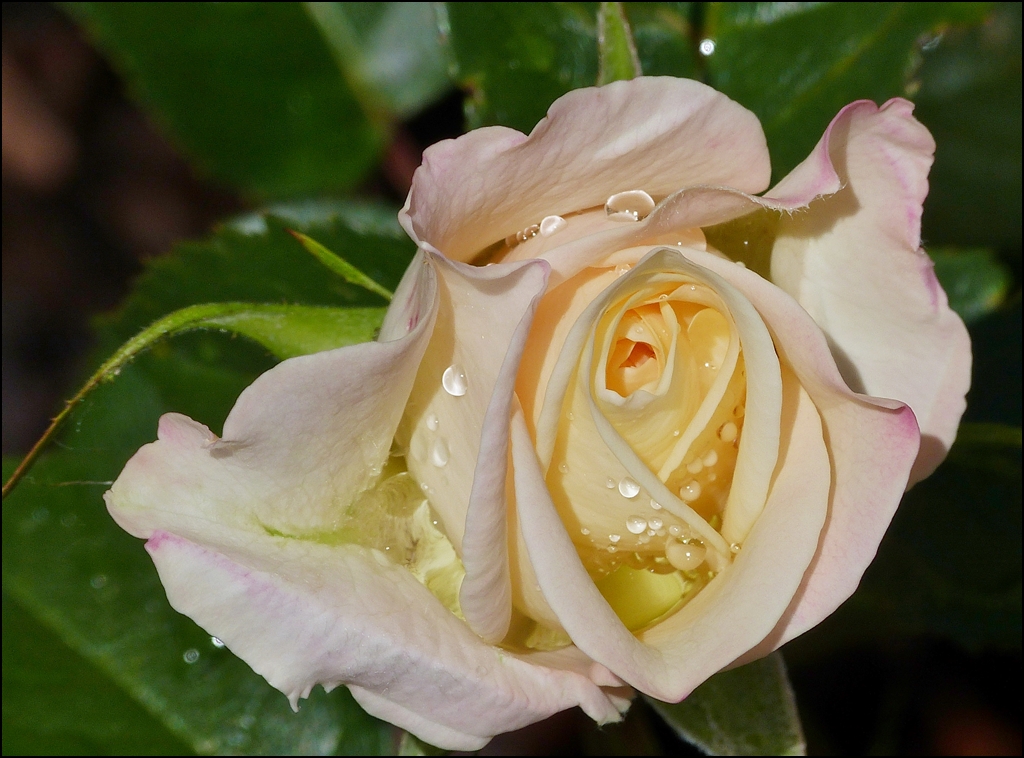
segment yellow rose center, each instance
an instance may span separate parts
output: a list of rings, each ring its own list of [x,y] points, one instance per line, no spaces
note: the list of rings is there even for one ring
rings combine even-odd
[[[731,558],[730,546],[718,535],[728,497],[743,424],[745,393],[744,365],[736,331],[726,307],[712,288],[678,273],[633,290],[628,288],[605,311],[593,329],[593,365],[579,367],[574,389],[568,392],[547,481],[554,500],[595,583],[629,629],[637,630],[649,625],[693,597]],[[596,412],[606,420],[625,444],[671,493],[671,502],[660,502],[633,478],[603,459],[591,419]]]

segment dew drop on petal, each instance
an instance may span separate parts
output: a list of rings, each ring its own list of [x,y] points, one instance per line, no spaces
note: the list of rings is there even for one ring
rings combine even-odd
[[[645,544],[650,543],[651,537],[647,533],[639,535],[638,540],[639,544]]]
[[[443,439],[435,439],[430,450],[430,460],[433,465],[440,468],[446,466],[449,460],[450,455],[448,446]]]
[[[718,437],[724,442],[731,442],[736,439],[738,432],[736,424],[730,421],[721,426],[718,431]]]
[[[663,525],[663,519],[656,517],[652,517],[647,522],[650,529],[657,530],[661,529]]]
[[[615,480],[610,477],[606,479],[605,487],[609,489],[614,489],[616,486]]]
[[[638,221],[648,216],[655,207],[655,202],[649,194],[642,190],[630,190],[623,192],[617,193],[609,197],[605,205],[606,214],[610,220],[621,221]]]
[[[558,469],[561,473],[565,474],[568,473],[569,469],[568,464],[564,462],[559,464]]]
[[[710,38],[706,38],[701,40],[698,46],[698,49],[701,55],[708,57],[714,53],[716,48],[716,42]]]
[[[632,515],[626,518],[626,527],[629,532],[633,534],[641,534],[647,529],[648,523],[643,517],[636,515]]]
[[[457,397],[465,396],[468,387],[466,375],[462,368],[456,365],[450,365],[444,372],[442,378],[442,386],[448,394]]]
[[[582,535],[587,536],[591,533],[590,529],[584,527],[580,530]]]
[[[194,648],[189,648],[184,652],[183,657],[184,662],[191,665],[197,662],[200,656],[200,654],[198,650]]]
[[[614,544],[619,542],[622,536],[618,534],[609,534],[608,537],[609,541]]]
[[[640,486],[635,480],[630,477],[626,477],[618,482],[618,489],[621,495],[626,498],[631,499],[637,496],[642,488]]]
[[[734,554],[739,553],[741,549],[741,545],[738,543],[731,543],[730,546],[730,551]]]
[[[439,427],[439,419],[437,415],[432,413],[427,417],[425,421],[427,428],[431,431],[436,431]]]
[[[224,648],[225,644],[222,640],[217,637],[213,636],[211,639],[211,643],[215,648],[220,649]]]
[[[701,495],[701,485],[696,481],[692,480],[680,488],[679,494],[680,498],[687,502],[693,502]]]
[[[662,509],[662,505],[652,498],[650,501],[650,507],[654,510],[658,510]]]
[[[540,222],[539,229],[540,235],[546,237],[554,234],[566,227],[567,222],[563,217],[556,215],[547,216]]]
[[[706,550],[703,546],[686,544],[675,541],[670,541],[666,548],[665,554],[670,564],[675,568],[682,571],[690,571],[695,569],[703,563],[706,556]]]
[[[678,537],[682,534],[682,528],[678,525],[671,525],[668,529],[669,534],[673,536]]]
[[[696,475],[703,469],[704,465],[702,461],[698,458],[690,462],[686,465],[686,470],[691,474]]]
[[[704,457],[702,461],[703,465],[707,467],[712,467],[716,465],[718,461],[718,453],[714,450],[710,450]]]

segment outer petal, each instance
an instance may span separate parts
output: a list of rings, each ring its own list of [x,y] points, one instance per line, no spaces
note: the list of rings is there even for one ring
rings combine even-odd
[[[767,196],[787,197],[794,185],[827,184],[837,174],[845,186],[838,193],[813,203],[806,212],[783,218],[772,256],[771,279],[797,299],[827,335],[842,374],[851,387],[871,395],[899,399],[912,407],[924,435],[911,483],[926,476],[940,463],[955,436],[970,381],[971,354],[968,335],[960,318],[948,308],[947,299],[934,274],[930,259],[920,248],[920,216],[935,144],[927,130],[912,117],[912,103],[896,98],[879,108],[867,101],[854,102],[838,114],[811,156]]]
[[[900,501],[918,449],[919,431],[912,411],[901,403],[852,393],[843,380],[824,336],[809,315],[788,295],[753,272],[705,252],[684,251],[695,262],[717,272],[749,298],[770,329],[781,358],[789,364],[820,413],[828,445],[833,477],[828,516],[815,558],[784,620],[765,642],[761,652],[765,653],[817,624],[854,592]]]
[[[395,304],[381,331],[393,341],[368,343],[286,360],[261,376],[241,394],[224,424],[224,438],[219,440],[206,427],[175,413],[161,418],[158,441],[140,448],[105,497],[112,515],[125,530],[142,537],[158,528],[197,538],[219,523],[267,529],[296,536],[334,530],[346,506],[375,481],[389,455],[391,444],[431,332],[437,309],[437,290],[435,272],[419,258],[414,261],[396,295]],[[183,446],[195,452],[186,458],[167,454]],[[173,482],[173,496],[166,489]]]
[[[723,185],[754,193],[767,187],[770,171],[766,144],[759,122],[753,114],[714,90],[694,81],[671,78],[642,78],[573,91],[556,101],[528,138],[503,128],[480,129],[456,140],[439,143],[426,151],[400,219],[413,239],[456,260],[469,261],[484,247],[541,220],[546,215],[564,214],[603,205],[610,194],[639,188],[660,199],[684,186],[702,184]]]
[[[480,267],[459,264],[427,252],[431,266],[436,269],[440,281],[439,310],[433,336],[412,389],[406,414],[410,437],[408,468],[424,489],[463,561],[467,574],[460,594],[463,612],[471,627],[489,641],[498,642],[507,631],[511,610],[511,591],[507,558],[505,482],[508,463],[508,426],[515,378],[536,305],[546,286],[548,266],[540,261]],[[463,394],[453,394],[444,388],[444,374],[464,376]]]
[[[521,727],[579,703],[599,723],[619,720],[617,705],[585,676],[531,663],[483,643],[405,570],[394,565],[378,552],[354,546],[332,546],[261,535],[236,533],[230,542],[218,545],[201,544],[157,530],[147,544],[173,607],[194,619],[290,697],[294,707],[319,682],[329,689],[346,683],[363,708],[443,748],[459,750],[479,750],[494,734]]]

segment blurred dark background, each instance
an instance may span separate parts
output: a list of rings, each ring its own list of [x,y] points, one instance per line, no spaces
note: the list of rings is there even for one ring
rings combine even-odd
[[[116,306],[147,259],[166,253],[176,241],[205,235],[217,221],[247,208],[244,199],[194,175],[187,161],[126,96],[120,80],[69,19],[53,5],[31,3],[3,3],[3,454],[16,455],[26,452],[85,372],[90,346],[89,318]],[[984,648],[970,651],[942,639],[927,637],[855,644],[821,653],[820,638],[831,633],[827,625],[785,650],[812,754],[1017,755],[1021,754],[1020,652]],[[484,754],[698,754],[678,741],[647,706],[638,701],[625,724],[598,731],[576,710],[515,734],[498,737]],[[968,419],[1020,424],[1020,252],[1004,257],[1015,268],[1014,302],[1008,313],[973,326],[972,335],[991,346],[977,355],[976,384],[999,388],[971,404]],[[438,139],[459,134],[463,128],[462,95],[456,92],[400,128],[381,168],[360,191],[398,205],[403,199],[422,148]]]

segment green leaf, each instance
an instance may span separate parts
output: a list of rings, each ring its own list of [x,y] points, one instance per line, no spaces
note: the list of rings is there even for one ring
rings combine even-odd
[[[528,133],[545,114],[549,105],[569,90],[592,85],[597,80],[598,66],[596,3],[492,3],[446,3],[440,20],[443,39],[448,42],[457,80],[471,93],[466,103],[467,117],[471,128],[489,124],[502,124]]]
[[[950,638],[973,650],[988,646],[1019,650],[1022,632],[1021,615],[1021,428],[992,424],[963,424],[947,460],[931,477],[908,491],[873,562],[854,596],[815,633],[832,644],[845,644],[853,638],[928,633]]]
[[[930,254],[935,264],[935,272],[949,299],[950,306],[968,323],[974,322],[997,309],[1004,302],[1012,281],[1010,272],[991,251],[982,249],[959,250],[952,248],[929,249]]]
[[[915,81],[920,87],[914,96],[917,117],[930,129],[937,142],[936,159],[930,178],[930,192],[925,205],[923,223],[929,240],[933,243],[1015,247],[1018,257],[1021,244],[1022,167],[1022,61],[1021,3],[998,3],[990,19],[982,26],[949,29],[925,51],[922,67]]]
[[[100,671],[70,650],[58,636],[37,621],[4,592],[3,599],[3,755],[182,755],[192,751]],[[74,696],[84,690],[91,694],[88,698]]]
[[[340,276],[346,281],[379,295],[387,301],[391,301],[393,293],[380,285],[343,259],[312,238],[300,232],[292,231],[293,235],[302,245],[309,252],[326,267],[334,273]]]
[[[386,126],[366,114],[345,80],[318,27],[299,4],[249,3],[76,3],[64,7],[78,18],[125,76],[131,86],[156,117],[214,178],[248,192],[271,196],[350,188],[360,181],[375,164],[383,146]]]
[[[663,717],[679,736],[709,755],[806,755],[806,747],[793,694],[781,655],[774,653],[765,658],[716,675],[703,684],[681,703],[669,704],[647,697],[647,701]]]
[[[272,206],[268,212],[248,215],[229,223],[205,240],[179,244],[173,255],[153,260],[114,319],[105,319],[106,328],[101,334],[101,347],[109,353],[167,312],[195,304],[227,300],[261,303],[301,304],[313,306],[380,307],[380,296],[331,274],[295,240],[289,230],[302,232],[336,253],[383,288],[394,289],[415,253],[415,247],[396,223],[397,212],[377,205],[322,201]]]
[[[602,85],[615,81],[632,79],[643,75],[632,33],[621,2],[601,2],[598,17],[599,70],[597,84]]]
[[[447,71],[448,63],[441,45],[434,10],[431,3],[387,2],[305,2],[308,12],[332,48],[353,89],[370,110],[383,110],[404,118],[412,115],[444,94],[452,86]]]
[[[776,3],[747,2],[741,3],[710,3],[707,7],[703,36],[714,42],[713,52],[707,57],[708,82],[757,114],[766,132],[776,180],[783,176],[808,155],[837,111],[855,99],[866,98],[880,103],[892,97],[905,94],[905,86],[919,60],[921,40],[953,23],[980,22],[989,8],[983,4],[959,3]]]
[[[184,413],[218,430],[239,393],[274,362],[262,347],[206,330],[158,342],[121,370],[115,381],[103,383],[73,412],[61,438],[3,503],[3,578],[5,592],[78,655],[110,679],[178,739],[197,752],[386,754],[392,753],[391,728],[364,713],[343,687],[328,695],[318,688],[295,715],[284,697],[188,619],[169,608],[153,566],[141,542],[124,533],[107,514],[101,495],[140,445],[153,440],[159,415],[171,411]],[[216,299],[314,306],[379,305],[379,297],[330,274],[289,235],[285,228],[297,228],[329,245],[382,283],[394,286],[414,251],[411,242],[401,239],[392,214],[374,206],[316,203],[276,208],[287,220],[256,215],[224,228],[208,240],[180,245],[174,254],[153,262],[122,310],[102,322],[100,345],[117,345],[166,312]],[[38,709],[73,701],[82,709],[96,692],[67,673],[70,684],[52,698],[40,692]],[[102,752],[153,752],[162,750],[155,741],[148,749],[103,744]],[[260,330],[266,325],[250,321],[245,329]],[[86,751],[84,746],[68,746],[70,752]]]
[[[370,340],[384,318],[385,308],[331,308],[290,305],[265,305],[242,303],[209,303],[186,307],[161,318],[126,342],[105,361],[58,414],[12,476],[4,482],[3,493],[5,498],[35,460],[70,413],[100,382],[113,380],[128,362],[161,339],[191,330],[217,328],[248,337],[267,348],[275,356],[282,359],[308,354]]]
[[[447,43],[456,79],[469,93],[466,103],[467,119],[471,128],[492,124],[502,124],[528,133],[544,115],[552,102],[570,90],[593,85],[599,73],[598,36],[598,3],[491,3],[445,3],[439,18],[443,40]],[[689,23],[690,3],[630,3],[622,5],[631,25],[640,67],[646,75],[692,76],[696,70]]]

